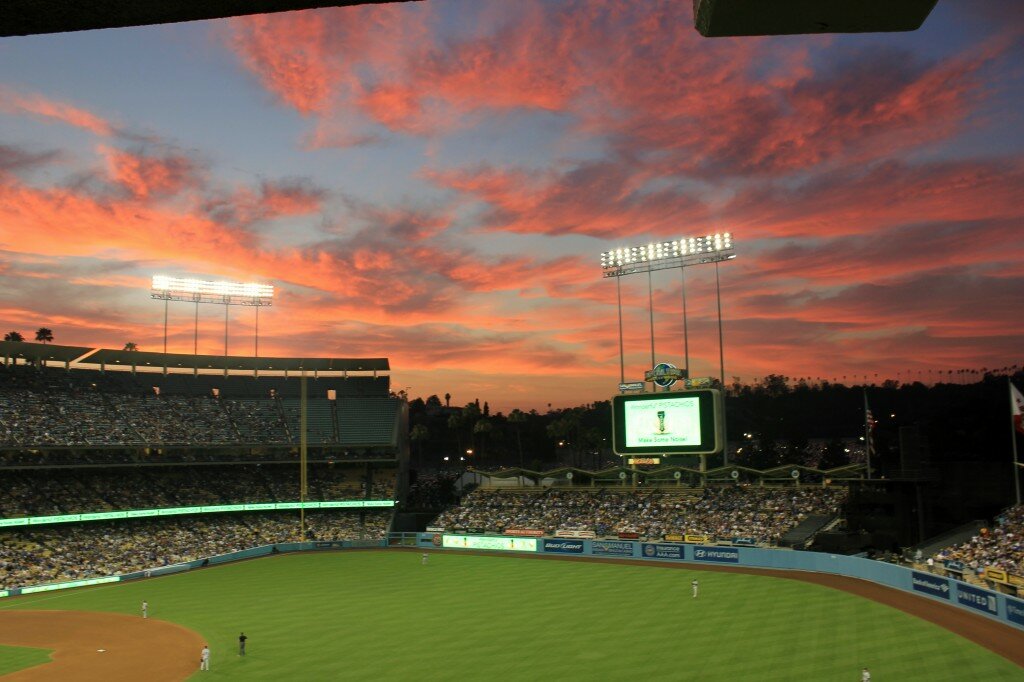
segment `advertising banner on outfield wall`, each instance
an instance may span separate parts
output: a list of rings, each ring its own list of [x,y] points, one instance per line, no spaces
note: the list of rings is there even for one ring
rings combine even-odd
[[[739,549],[731,547],[712,547],[698,546],[693,548],[694,559],[698,561],[702,561],[726,563],[739,563]]]
[[[596,540],[591,543],[591,554],[601,556],[620,556],[629,557],[633,556],[634,547],[634,543],[621,541],[602,541]]]
[[[1006,616],[1009,621],[1024,626],[1024,600],[1022,600],[1010,597],[1006,597]]]
[[[548,539],[543,540],[543,549],[545,552],[560,553],[583,554],[584,544],[582,540],[564,539],[558,539],[554,540]]]
[[[912,571],[912,585],[914,591],[920,592],[944,599],[950,599],[950,585],[948,579],[931,574],[917,571]]]
[[[681,560],[685,559],[684,552],[684,545],[645,543],[642,546],[642,556],[651,559],[664,559]]]
[[[962,583],[958,583],[957,588],[957,601],[961,604],[965,606],[994,615],[997,614],[997,600],[995,595],[989,591],[976,588]]]

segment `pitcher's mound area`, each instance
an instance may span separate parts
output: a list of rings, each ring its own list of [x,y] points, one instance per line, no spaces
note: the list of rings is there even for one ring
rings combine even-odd
[[[0,615],[0,644],[52,649],[52,662],[13,673],[4,678],[13,682],[46,680],[133,681],[143,679],[156,682],[183,680],[198,669],[200,653],[204,640],[197,634],[178,625],[163,621],[111,613],[67,611],[2,611]]]

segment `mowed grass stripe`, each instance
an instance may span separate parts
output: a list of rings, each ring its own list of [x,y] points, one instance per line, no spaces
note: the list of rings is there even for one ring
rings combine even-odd
[[[378,551],[278,556],[104,589],[73,591],[45,601],[28,598],[14,602],[16,608],[73,609],[137,613],[141,599],[149,600],[151,616],[179,623],[208,637],[213,652],[211,677],[382,680],[536,680],[540,679],[655,680],[851,680],[865,664],[881,680],[914,680],[959,679],[1021,680],[1024,671],[989,651],[936,626],[889,607],[817,585],[773,577],[659,567],[435,553],[423,567],[418,553]],[[248,657],[237,657],[237,636],[243,629],[250,638]],[[700,580],[700,598],[690,597],[690,580]]]
[[[0,645],[0,675],[5,675],[12,672],[42,664],[50,661],[51,650],[29,647],[20,647]]]

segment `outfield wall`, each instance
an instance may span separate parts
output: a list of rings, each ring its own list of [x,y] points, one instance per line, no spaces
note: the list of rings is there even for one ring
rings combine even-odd
[[[842,555],[755,547],[713,546],[677,543],[542,537],[536,538],[461,535],[449,533],[416,533],[416,543],[419,547],[452,550],[469,549],[507,552],[602,558],[683,562],[706,565],[730,566],[828,573],[866,580],[959,607],[973,613],[977,613],[1024,630],[1024,600],[972,585],[950,578],[870,559]]]

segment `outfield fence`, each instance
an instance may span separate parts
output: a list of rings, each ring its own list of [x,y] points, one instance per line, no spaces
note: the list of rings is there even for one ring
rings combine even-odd
[[[447,550],[469,550],[635,560],[640,562],[653,560],[711,565],[802,571],[833,574],[865,580],[952,605],[999,621],[1024,631],[1024,600],[973,585],[945,576],[860,557],[815,552],[753,547],[601,539],[505,536],[486,536],[435,532],[390,534],[389,546],[410,546]]]

